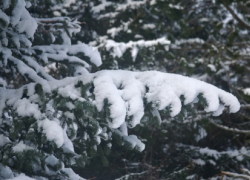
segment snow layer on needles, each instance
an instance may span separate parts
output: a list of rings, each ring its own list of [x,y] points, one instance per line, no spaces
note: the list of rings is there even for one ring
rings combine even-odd
[[[31,17],[29,13],[26,9],[25,6],[26,6],[26,2],[24,0],[21,0],[17,1],[17,4],[12,12],[11,23],[13,26],[17,26],[18,28],[19,33],[21,33],[25,32],[28,38],[32,37],[34,34],[36,30],[38,25],[34,18]]]
[[[8,179],[11,180],[36,180],[33,178],[31,178],[22,173],[21,174],[17,176],[14,178]]]
[[[236,97],[214,86],[198,80],[174,74],[170,74],[153,71],[143,72],[132,72],[119,70],[117,71],[105,71],[97,72],[94,76],[94,85],[95,87],[94,94],[96,98],[96,105],[99,111],[103,109],[103,103],[104,99],[108,99],[110,106],[110,110],[112,121],[109,125],[113,128],[117,128],[121,126],[125,120],[126,116],[132,117],[132,121],[128,123],[131,128],[140,123],[140,120],[144,114],[143,97],[146,97],[148,103],[153,103],[160,111],[169,106],[171,111],[170,116],[176,116],[181,110],[181,103],[180,96],[183,95],[185,99],[184,104],[192,103],[199,94],[202,94],[206,100],[208,105],[205,109],[206,112],[216,112],[216,116],[221,112],[222,106],[229,106],[230,112],[233,113],[239,111],[240,105]],[[220,105],[220,100],[224,103]],[[148,90],[146,93],[146,86]]]
[[[47,119],[44,120],[39,122],[38,123],[38,127],[42,128],[44,133],[45,133],[48,140],[50,141],[54,141],[56,143],[57,147],[61,147],[63,145],[64,141],[64,133],[62,127],[55,121],[51,121]]]
[[[116,42],[110,39],[107,40],[102,44],[99,46],[105,46],[107,51],[112,51],[112,53],[111,53],[113,57],[121,57],[126,50],[129,49],[131,50],[131,54],[134,62],[137,56],[138,50],[140,48],[153,46],[159,44],[166,46],[166,45],[170,45],[170,41],[168,40],[164,37],[153,40],[149,40],[145,41],[145,40],[134,41],[130,41],[127,43],[120,42]]]
[[[26,151],[29,150],[35,149],[31,147],[24,144],[22,140],[21,142],[20,142],[13,147],[12,148],[13,151],[16,152],[20,152],[20,153],[26,150]]]
[[[44,62],[48,63],[48,58],[51,58],[55,60],[56,61],[64,61],[66,60],[73,63],[77,63],[82,64],[86,67],[90,67],[89,66],[86,62],[79,58],[73,55],[75,55],[79,53],[84,53],[84,55],[89,57],[91,62],[97,66],[100,66],[102,63],[100,54],[98,51],[98,50],[83,43],[79,43],[81,44],[73,45],[60,45],[40,46],[35,46],[34,45],[33,50],[38,50],[42,51],[42,54],[40,55]]]
[[[205,109],[206,112],[214,112],[218,116],[222,111],[224,106],[229,106],[230,112],[233,113],[239,111],[240,105],[236,97],[214,86],[198,80],[174,74],[163,73],[154,71],[138,72],[134,72],[118,70],[114,71],[110,70],[106,70],[92,74],[88,74],[78,77],[66,78],[62,80],[57,80],[49,81],[44,88],[54,89],[58,89],[60,94],[63,94],[64,97],[68,97],[82,101],[84,100],[73,85],[80,80],[86,83],[93,82],[95,88],[94,89],[95,103],[98,110],[101,111],[104,105],[104,100],[107,99],[109,103],[110,115],[112,122],[108,125],[113,128],[118,128],[122,125],[126,118],[126,116],[133,119],[129,123],[129,127],[133,127],[140,123],[140,120],[144,114],[144,107],[143,98],[147,98],[147,103],[152,103],[159,111],[169,106],[171,111],[170,115],[173,116],[177,115],[181,110],[181,103],[180,96],[183,95],[185,99],[184,104],[192,103],[199,94],[202,94],[206,100],[208,105]],[[17,92],[23,91],[23,87],[19,90],[10,92],[7,94],[2,88],[4,96],[0,96],[2,105],[0,106],[4,106],[3,100],[7,101],[9,105],[14,105],[17,111],[20,116],[33,116],[37,119],[42,118],[37,105],[31,102],[31,99],[22,99],[18,100],[23,94]],[[34,88],[34,84],[31,84],[26,87],[29,91],[28,92],[31,96]],[[41,125],[47,126],[45,122],[50,120],[45,120]],[[62,143],[58,141],[58,146],[62,146]],[[21,110],[18,105],[23,104]],[[62,135],[64,131],[60,130]],[[223,104],[219,104],[221,100]]]
[[[94,87],[93,94],[95,98],[93,102],[99,111],[103,110],[105,100],[107,100],[110,112],[110,116],[111,120],[108,122],[108,126],[113,129],[117,129],[132,146],[141,150],[145,149],[140,140],[132,136],[128,136],[126,127],[134,128],[140,121],[144,114],[144,99],[153,105],[156,110],[162,110],[170,106],[170,115],[175,116],[181,111],[182,105],[180,98],[182,95],[184,98],[184,104],[195,103],[199,94],[203,95],[207,102],[207,106],[204,111],[213,112],[217,116],[222,113],[225,106],[228,106],[232,113],[236,112],[240,109],[240,104],[235,96],[205,82],[175,74],[163,73],[155,71],[134,72],[119,70],[104,70],[92,74],[88,73],[81,76],[67,78],[60,80],[52,80],[42,85],[45,92],[50,93],[54,90],[57,90],[59,94],[66,98],[68,98],[82,102],[87,100],[81,97],[79,89],[74,86],[81,80],[84,84],[93,83]],[[35,90],[35,83],[24,86],[17,90],[7,90],[0,87],[0,117],[6,104],[13,107],[20,117],[31,116],[36,118],[38,126],[45,135],[49,141],[54,141],[58,147],[66,146],[70,151],[74,151],[71,141],[67,136],[66,132],[57,119],[48,120],[50,119],[38,109],[37,98]],[[66,112],[66,116],[73,120],[75,119],[75,116],[69,112]],[[27,94],[30,98],[21,98],[25,89],[28,89]],[[74,108],[74,104],[67,104],[70,108]]]

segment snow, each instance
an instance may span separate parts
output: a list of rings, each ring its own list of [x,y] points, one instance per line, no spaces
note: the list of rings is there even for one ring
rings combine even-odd
[[[103,75],[100,76],[96,77],[94,81],[94,85],[95,87],[94,92],[96,100],[96,106],[99,111],[101,111],[103,107],[104,103],[104,100],[107,99],[111,105],[109,108],[110,110],[110,117],[112,118],[112,122],[109,123],[109,127],[116,128],[120,127],[124,120],[126,116],[126,107],[125,103],[120,95],[119,90],[118,92],[117,88],[113,82],[112,77]]]
[[[219,105],[219,108],[215,111],[213,112],[213,116],[218,116],[222,114],[222,113],[225,108],[223,105]]]
[[[216,162],[212,160],[208,160],[209,163],[215,166],[216,164]]]
[[[205,129],[201,127],[199,127],[199,133],[196,137],[195,139],[196,141],[197,142],[207,136],[207,133]]]
[[[50,90],[58,89],[58,93],[64,97],[68,97],[74,100],[86,101],[81,97],[81,93],[75,88],[75,84],[80,80],[85,83],[93,82],[95,88],[93,94],[95,97],[95,104],[99,112],[102,111],[105,99],[107,99],[109,104],[110,116],[113,120],[109,122],[109,127],[114,128],[119,128],[125,121],[127,115],[131,120],[127,123],[130,128],[134,127],[139,124],[141,119],[144,114],[144,107],[143,98],[146,98],[147,103],[151,103],[155,106],[157,110],[162,110],[170,106],[170,116],[175,116],[180,112],[182,107],[181,103],[180,96],[184,95],[184,105],[191,103],[196,101],[199,94],[201,93],[206,100],[208,105],[204,110],[208,112],[214,112],[214,115],[219,115],[227,105],[232,113],[239,111],[240,105],[236,97],[214,86],[198,80],[174,74],[163,73],[154,71],[136,72],[117,70],[105,70],[91,74],[91,73],[77,77],[67,78],[60,80],[53,80],[46,84]],[[41,113],[36,103],[30,102],[31,100],[25,98],[19,99],[22,94],[23,89],[21,89],[21,93],[16,93],[15,95],[3,93],[3,99],[9,99],[8,104],[13,106],[17,111],[20,116],[34,116],[37,120],[41,119]],[[50,121],[47,119],[43,121],[39,121],[39,126],[44,127],[44,133],[47,134],[49,140],[54,140],[59,148],[63,143],[63,131],[59,124],[54,121]],[[27,86],[30,96],[34,89],[34,84]],[[71,119],[75,118],[71,112],[65,112],[66,116]],[[68,104],[69,108],[73,108],[73,106]],[[0,107],[1,108],[5,107],[3,103]],[[50,128],[54,126],[54,131]],[[146,87],[148,88],[148,92],[146,92]],[[223,104],[219,104],[221,100]]]
[[[105,10],[105,9],[107,6],[111,6],[112,4],[112,2],[107,2],[106,0],[102,0],[102,1],[99,5],[95,6],[92,7],[91,10],[93,13],[100,13],[100,11]]]
[[[10,142],[9,138],[4,136],[5,135],[0,134],[0,148],[4,146],[6,144]]]
[[[60,161],[53,155],[49,155],[45,160],[46,164],[53,166],[57,165]]]
[[[169,6],[171,8],[180,10],[184,9],[182,6],[178,5],[174,5],[170,3]]]
[[[176,45],[189,44],[199,43],[200,44],[204,44],[204,40],[203,40],[199,38],[191,38],[189,39],[184,39],[176,40],[174,44],[173,43],[172,47],[176,47]]]
[[[74,120],[75,118],[74,114],[68,111],[64,112],[64,115],[68,118]]]
[[[22,99],[18,99],[14,104],[13,108],[17,110],[16,111],[18,115],[23,117],[26,116],[30,116],[28,117],[32,116],[36,118],[36,119],[40,119],[41,117],[41,113],[39,109],[38,104],[30,103],[30,101],[28,99],[24,98]]]
[[[91,62],[97,66],[100,66],[102,63],[100,54],[97,49],[89,46],[83,43],[79,43],[81,44],[71,45],[60,45],[40,46],[33,46],[33,48],[31,49],[43,51],[42,52],[41,57],[44,61],[46,63],[48,62],[48,58],[51,58],[55,60],[60,62],[61,61],[66,60],[72,63],[78,63],[84,65],[85,67],[89,67],[89,66],[86,62],[79,58],[75,56],[72,56],[78,53],[84,53],[84,55],[89,57]]]
[[[202,166],[206,164],[204,160],[200,159],[196,159],[192,161],[196,162],[194,163],[200,165]]]
[[[144,29],[155,29],[157,27],[153,24],[145,24],[141,27]]]
[[[0,85],[4,86],[4,88],[7,84],[6,81],[2,78],[0,76]]]
[[[36,62],[38,61],[36,61],[29,56],[23,56],[24,60],[26,61],[28,65],[34,69],[36,73],[40,73],[46,80],[56,80],[46,72],[45,71],[43,67]]]
[[[141,1],[137,1],[127,0],[127,2],[123,4],[118,4],[116,10],[119,11],[124,11],[128,8],[135,9],[142,5],[146,4],[147,1],[145,0]]]
[[[21,73],[23,76],[28,75],[29,78],[35,82],[38,82],[42,84],[46,84],[46,81],[42,78],[31,68],[30,68],[23,62],[13,56],[9,56],[11,57],[7,58],[11,61],[17,66],[19,73]]]
[[[82,52],[87,56],[89,57],[91,62],[97,66],[100,66],[102,63],[100,54],[96,48],[92,47],[89,46],[83,43],[79,43],[81,44],[74,45],[69,47],[69,49],[68,53],[72,54],[76,54]]]
[[[0,11],[0,19],[2,19],[6,24],[7,27],[10,21],[9,17],[1,10]]]
[[[11,1],[10,0],[7,0],[3,1],[3,6],[2,4],[3,10],[4,10],[8,8],[9,8]]]
[[[56,16],[61,16],[61,13],[58,11],[53,11],[53,15]]]
[[[64,7],[70,7],[71,4],[75,4],[76,2],[76,0],[66,0],[64,3]]]
[[[151,6],[155,4],[156,4],[156,0],[151,0],[150,3]]]
[[[133,37],[137,39],[143,38],[143,36],[138,34],[137,34]]]
[[[36,180],[34,179],[29,177],[22,173],[21,174],[13,178],[7,180]]]
[[[105,47],[107,51],[111,51],[111,55],[114,57],[121,57],[126,50],[129,49],[131,50],[131,54],[134,61],[137,55],[139,47],[140,48],[147,47],[145,48],[150,47],[158,44],[163,45],[169,45],[170,43],[170,41],[165,38],[167,37],[163,37],[153,40],[148,40],[130,41],[127,43],[122,42],[120,43],[110,39],[106,40],[104,39],[103,38],[104,42],[98,46],[101,47]]]
[[[122,22],[122,25],[118,27],[114,27],[110,29],[107,30],[107,34],[110,34],[112,37],[113,38],[121,31],[126,31],[127,32],[132,31],[128,29],[130,24],[132,21],[132,20],[127,21],[129,22]]]
[[[142,99],[144,95],[147,99],[148,103],[152,102],[160,111],[170,105],[171,107],[171,116],[177,115],[181,109],[180,95],[184,95],[185,99],[184,104],[188,104],[194,101],[201,92],[209,105],[204,109],[208,112],[212,112],[222,109],[219,103],[219,99],[227,106],[229,106],[231,112],[237,112],[240,107],[238,100],[231,94],[217,88],[204,82],[179,75],[163,73],[153,71],[143,72],[133,72],[117,70],[118,71],[100,71],[95,74],[94,83],[95,88],[94,93],[96,97],[96,104],[98,111],[102,110],[104,99],[108,99],[110,104],[111,117],[113,120],[110,126],[114,128],[118,128],[123,124],[126,114],[129,116],[134,116],[132,123],[132,128],[139,123],[144,111]],[[149,92],[145,93],[145,87],[149,87]],[[116,89],[121,86],[122,84],[122,89]],[[126,102],[131,105],[128,107]]]
[[[186,177],[187,180],[191,179],[191,180],[195,178],[195,175],[190,175]]]
[[[21,33],[25,32],[28,38],[32,37],[34,34],[38,26],[37,23],[34,18],[31,17],[29,13],[26,9],[25,6],[26,6],[26,2],[23,0],[19,0],[16,5],[12,12],[11,23],[13,27],[17,26],[19,33]]]
[[[200,148],[200,153],[203,154],[214,157],[217,161],[218,157],[218,152],[214,150],[207,148],[202,148],[201,150]]]
[[[20,153],[26,150],[32,150],[35,148],[26,145],[26,144],[23,143],[23,141],[20,141],[19,143],[12,147],[13,152]]]
[[[45,119],[43,120],[38,122],[38,127],[43,129],[42,130],[42,131],[46,136],[49,141],[54,141],[58,148],[62,146],[64,142],[64,133],[62,127],[55,121],[51,121],[47,119]]]
[[[209,69],[210,68],[211,71],[216,72],[216,67],[212,64],[209,64],[207,65]]]
[[[70,168],[64,168],[63,170],[69,177],[69,179],[74,180],[85,180],[85,179],[81,177],[77,174]]]
[[[142,152],[145,148],[145,144],[141,142],[141,140],[136,137],[138,136],[134,135],[131,135],[123,134],[123,132],[117,129],[113,130],[113,132],[117,134],[119,136],[125,141],[128,143],[131,149],[135,149],[139,151],[140,152]],[[124,127],[122,127],[121,130],[123,130],[122,128]]]
[[[128,136],[128,131],[126,122],[125,122],[120,126],[120,130],[122,133],[123,134],[127,136]]]
[[[129,142],[132,147],[133,148],[137,149],[140,153],[141,152],[145,149],[145,144],[140,141],[137,137],[138,136],[132,135],[128,135],[130,136],[124,136],[124,140]]]
[[[75,89],[74,84],[68,84],[70,85],[65,85],[67,86],[63,87],[58,88],[58,93],[64,97],[69,97],[73,100],[78,99],[79,95],[80,97],[80,92]],[[84,98],[80,98],[81,101],[85,101],[85,99]]]
[[[99,16],[95,17],[99,20],[103,18],[115,18],[118,14],[118,12],[111,12],[109,13],[97,15]]]
[[[66,148],[68,150],[72,152],[74,152],[74,147],[72,141],[68,138],[66,130],[66,128],[65,128],[63,133],[64,145],[63,144],[64,150]]]
[[[13,174],[12,170],[7,166],[4,166],[1,162],[0,165],[0,176],[1,178],[6,179],[13,178],[14,177]]]
[[[244,90],[243,88],[243,93],[246,95],[250,96],[250,88],[245,88]]]
[[[75,109],[75,105],[72,103],[71,102],[67,102],[66,105],[69,109],[70,110]]]
[[[207,148],[200,148],[199,151],[202,155],[206,155],[212,157],[217,160],[217,159],[223,155],[226,155],[230,157],[231,158],[236,158],[237,161],[242,161],[244,159],[243,156],[249,154],[249,150],[248,152],[244,146],[239,150],[231,150],[219,152],[218,151]],[[208,161],[212,164],[215,164],[215,162],[213,161]]]
[[[3,54],[3,56],[2,56],[4,61],[4,65],[7,65],[7,60],[12,54],[11,50],[8,50],[10,49],[0,47],[0,49]]]

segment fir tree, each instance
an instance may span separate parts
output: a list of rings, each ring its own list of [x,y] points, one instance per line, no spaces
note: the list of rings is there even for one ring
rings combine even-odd
[[[36,12],[32,12],[34,17],[28,11],[32,7],[30,3],[23,0],[15,1],[6,0],[0,3],[1,40],[0,53],[1,78],[0,99],[1,130],[0,159],[1,179],[29,177],[36,179],[42,178],[53,179],[83,179],[71,170],[102,162],[102,166],[108,166],[112,147],[128,148],[134,157],[133,150],[139,152],[152,145],[151,156],[158,152],[159,156],[170,153],[172,157],[174,148],[177,159],[170,158],[170,163],[154,168],[161,160],[157,158],[152,160],[147,168],[148,150],[144,153],[145,161],[138,164],[139,172],[129,173],[123,177],[139,178],[148,177],[152,178],[167,177],[171,179],[178,178],[199,178],[199,167],[195,169],[193,174],[187,172],[193,166],[202,166],[209,163],[216,168],[218,162],[229,157],[233,158],[234,165],[242,159],[241,155],[247,155],[248,151],[245,147],[235,152],[230,150],[219,152],[208,148],[196,147],[187,143],[190,139],[198,141],[203,138],[206,131],[201,124],[194,122],[202,119],[206,122],[211,121],[211,117],[207,115],[202,116],[201,108],[218,117],[226,107],[231,112],[237,112],[240,106],[238,100],[232,95],[204,82],[179,75],[165,73],[154,71],[136,72],[120,70],[104,70],[90,73],[99,68],[138,70],[162,70],[165,64],[167,70],[179,57],[185,67],[196,67],[190,59],[199,56],[200,51],[178,53],[184,44],[207,46],[210,41],[201,34],[196,37],[192,37],[192,29],[186,34],[189,29],[185,21],[199,11],[190,12],[190,16],[186,20],[181,10],[183,6],[196,6],[183,2],[169,4],[153,1],[130,1],[126,3],[80,1],[75,4],[58,6],[50,8],[57,16],[59,12],[54,11],[59,7],[65,15],[72,17],[37,17]],[[88,19],[75,19],[77,11],[73,12],[71,8],[85,6],[84,12]],[[164,16],[169,17],[174,28],[173,33],[166,33],[167,21]],[[84,22],[91,27],[87,34],[82,38],[81,26]],[[157,136],[170,138],[157,146],[153,142]],[[166,9],[166,13],[160,19],[158,8]],[[189,133],[187,137],[181,132],[185,129],[196,133]],[[202,52],[210,51],[215,48],[211,45]],[[101,54],[89,45],[98,46]],[[223,6],[231,13],[228,2]],[[212,72],[215,66],[205,64]],[[176,140],[171,140],[172,137],[182,139],[181,144]],[[87,45],[78,41],[86,40],[91,42]],[[103,25],[110,18],[111,24]],[[197,58],[197,65],[204,62]],[[212,121],[218,127],[227,128]],[[147,139],[146,144],[142,140],[143,136]],[[124,161],[131,167],[132,162]],[[71,36],[79,32],[75,39]],[[209,177],[204,172],[201,177]],[[190,75],[189,70],[182,73]],[[140,156],[133,158],[138,162]],[[173,137],[170,133],[179,133]],[[227,56],[223,49],[221,54]],[[101,56],[105,62],[102,66]],[[187,121],[189,125],[182,125]],[[153,132],[148,136],[149,131]],[[91,29],[96,26],[96,30]],[[238,129],[228,129],[234,131]]]

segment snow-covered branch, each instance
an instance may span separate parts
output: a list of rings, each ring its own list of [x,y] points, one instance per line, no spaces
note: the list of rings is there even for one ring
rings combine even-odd
[[[221,175],[225,175],[230,176],[236,178],[242,178],[248,180],[250,180],[250,176],[236,173],[229,172],[223,171],[222,170]]]
[[[212,121],[209,122],[211,123],[217,127],[224,130],[237,133],[246,134],[250,134],[250,131],[248,130],[242,130],[235,128],[230,128],[226,126],[220,125]]]
[[[110,119],[107,123],[108,127],[116,129],[122,126],[125,121],[130,128],[134,127],[141,122],[140,121],[144,114],[144,98],[160,111],[170,106],[170,115],[175,116],[180,113],[182,106],[180,97],[184,95],[184,105],[195,102],[199,94],[201,94],[207,102],[206,112],[213,112],[217,115],[222,112],[223,106],[228,106],[231,112],[233,113],[238,111],[240,107],[238,100],[233,95],[204,82],[179,75],[163,73],[154,71],[142,72],[134,72],[118,70],[119,71],[111,71],[107,70],[91,74],[85,74],[81,76],[68,78],[65,79],[42,82],[44,92],[49,93],[57,89],[59,95],[65,98],[69,98],[75,101],[77,100],[81,102],[86,101],[81,95],[78,88],[75,87],[80,80],[84,84],[92,83],[94,87],[93,95],[95,96],[94,104],[99,112],[103,111],[105,100],[109,103]],[[0,112],[2,113],[5,107],[5,103],[13,107],[19,116],[24,116],[33,117],[40,121],[43,119],[44,115],[38,108],[39,96],[34,96],[36,84],[31,84],[17,90],[7,91],[0,87],[1,94],[0,97],[1,101]],[[30,97],[27,99],[20,99],[25,91],[25,89],[29,91],[25,92]],[[135,140],[137,145],[141,147],[139,140]],[[74,115],[69,117],[74,120]],[[123,134],[128,137],[127,133]],[[221,100],[223,104],[219,104]],[[32,108],[32,112],[28,110]],[[127,132],[123,130],[121,133]]]

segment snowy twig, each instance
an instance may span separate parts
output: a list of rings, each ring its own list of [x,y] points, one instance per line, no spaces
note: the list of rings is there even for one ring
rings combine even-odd
[[[237,133],[248,134],[250,134],[250,131],[248,130],[242,130],[235,128],[231,128],[221,125],[218,124],[212,121],[209,122],[211,123],[217,127],[222,129],[225,130]]]
[[[237,178],[241,178],[245,179],[250,180],[250,176],[240,174],[234,173],[223,171],[221,173],[222,177],[224,175],[231,176]]]
[[[241,105],[241,108],[246,109],[250,109],[250,104],[245,104],[247,105]]]
[[[249,30],[250,30],[250,25],[240,18],[239,17],[232,9],[231,7],[224,2],[223,3],[223,4],[226,8],[232,15],[240,24],[244,26]]]
[[[193,166],[195,163],[196,162],[191,162],[190,164],[182,169],[178,170],[179,171],[175,171],[171,174],[167,176],[169,177],[171,177],[176,174],[180,174],[188,170],[193,167]],[[172,178],[168,178],[170,179]]]
[[[250,175],[250,171],[247,169],[241,168],[241,170],[242,172],[248,174],[246,175]]]

